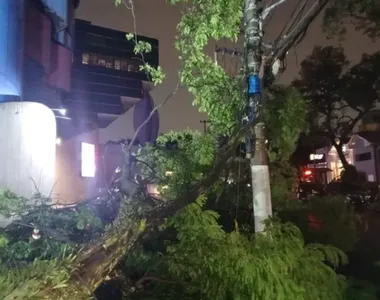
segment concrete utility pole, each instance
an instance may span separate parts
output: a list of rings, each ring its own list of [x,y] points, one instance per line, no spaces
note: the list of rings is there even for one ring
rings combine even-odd
[[[246,55],[245,59],[246,73],[248,85],[248,110],[247,117],[249,122],[257,121],[253,133],[246,137],[247,155],[250,160],[252,181],[253,201],[255,232],[261,232],[265,229],[264,222],[268,217],[272,215],[271,194],[266,149],[265,127],[260,113],[262,109],[263,99],[263,88],[260,71],[262,67],[262,38],[263,34],[262,29],[262,14],[260,9],[258,0],[246,0],[244,11],[244,39]]]
[[[246,136],[247,157],[250,161],[251,166],[255,228],[255,232],[262,232],[265,228],[263,222],[272,215],[271,197],[265,133],[265,126],[261,114],[264,102],[263,92],[265,90],[262,83],[262,79],[264,75],[264,65],[262,49],[269,51],[267,59],[268,64],[272,66],[272,72],[277,74],[279,70],[273,67],[284,58],[291,47],[298,44],[303,38],[304,34],[308,27],[326,6],[330,0],[315,0],[307,12],[296,22],[297,24],[290,29],[277,41],[267,44],[262,41],[263,34],[262,27],[262,21],[273,11],[280,5],[288,0],[268,0],[269,4],[265,9],[259,8],[261,0],[245,0],[244,15],[244,20],[241,33],[244,33],[244,43],[245,51],[241,52],[230,49],[216,47],[215,53],[220,52],[228,54],[237,54],[243,57],[247,81],[247,90],[248,106],[247,113],[243,120],[251,123],[256,122],[253,132]],[[303,10],[303,5],[295,8],[295,19]]]
[[[206,120],[200,120],[200,123],[203,123],[204,131],[204,133],[207,133],[207,130],[208,126],[207,126],[210,121]]]

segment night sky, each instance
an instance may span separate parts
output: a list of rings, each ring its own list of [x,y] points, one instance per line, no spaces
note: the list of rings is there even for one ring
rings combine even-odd
[[[155,88],[151,93],[158,104],[175,88],[179,65],[178,54],[173,46],[176,33],[176,26],[180,17],[180,5],[174,6],[167,4],[165,0],[134,0],[135,7],[137,30],[138,34],[158,39],[160,44],[160,64],[165,70],[167,79],[164,84]],[[116,8],[113,0],[81,0],[80,6],[76,13],[76,17],[90,21],[95,25],[101,26],[128,32],[133,32],[133,19],[129,10],[122,6]],[[160,111],[160,132],[165,132],[169,130],[180,130],[189,127],[195,129],[203,130],[203,125],[199,121],[204,118],[191,103],[191,96],[186,90],[181,90]],[[282,76],[280,81],[285,84],[291,82],[297,74],[300,62],[309,54],[315,45],[339,45],[338,41],[328,41],[324,36],[320,28],[321,22],[321,16],[310,28],[304,40],[297,48],[290,51],[287,58],[287,70]],[[363,53],[371,53],[380,49],[380,42],[373,43],[361,33],[349,29],[347,38],[342,44],[345,49],[347,57],[353,62],[357,62]],[[298,0],[289,0],[276,10],[265,27],[265,40],[269,41],[277,36],[288,20],[291,13]],[[122,131],[126,124],[121,118],[113,124],[113,130],[120,130],[120,137],[124,136]],[[210,54],[213,55],[214,43],[209,48]],[[228,65],[231,60],[227,59],[222,62]],[[238,47],[238,45],[225,45],[229,46]],[[315,0],[310,0],[311,4]]]

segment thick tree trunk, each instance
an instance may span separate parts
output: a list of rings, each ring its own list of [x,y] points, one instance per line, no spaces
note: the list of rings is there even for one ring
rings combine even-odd
[[[141,238],[154,233],[153,229],[163,224],[166,219],[173,215],[187,205],[191,203],[202,193],[204,189],[209,187],[219,178],[221,173],[234,155],[237,145],[241,142],[241,138],[246,134],[248,125],[240,130],[226,146],[221,149],[221,153],[216,160],[214,167],[203,181],[196,184],[181,198],[171,201],[165,205],[152,210],[145,218],[144,222],[145,226],[141,228],[140,223],[142,219],[137,216],[134,222],[130,222],[117,230],[111,230],[111,232],[106,234],[98,241],[88,246],[87,249],[81,252],[77,260],[79,267],[73,277],[73,281],[90,291],[94,291],[119,262],[136,244]],[[80,282],[78,283],[78,278],[80,278]]]
[[[339,157],[339,159],[340,159],[344,169],[348,169],[346,168],[350,165],[349,164],[347,160],[343,151],[343,147],[342,144],[338,144],[334,141],[333,140],[333,145],[336,150]]]

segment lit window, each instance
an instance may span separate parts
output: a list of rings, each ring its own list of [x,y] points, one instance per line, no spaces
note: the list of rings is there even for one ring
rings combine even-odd
[[[109,68],[113,68],[113,62],[111,60],[107,60],[106,63],[106,67]]]
[[[83,53],[82,56],[82,64],[89,64],[90,56],[88,53]]]
[[[95,146],[94,144],[84,143],[85,142],[81,143],[81,176],[84,177],[95,177],[96,166],[95,161]]]
[[[106,66],[106,62],[105,59],[98,59],[98,65],[102,66]]]
[[[128,71],[128,62],[124,60],[122,60],[121,63],[121,70],[126,71]]]
[[[114,67],[116,70],[120,70],[121,66],[120,60],[115,60],[114,63]]]

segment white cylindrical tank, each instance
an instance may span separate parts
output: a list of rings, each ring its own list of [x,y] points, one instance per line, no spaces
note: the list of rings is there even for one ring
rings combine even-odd
[[[49,108],[42,104],[30,102],[9,102],[7,103],[0,103],[0,189],[8,189],[20,196],[30,198],[38,192],[45,196],[49,196],[54,187],[55,179],[56,134],[56,122],[54,114]]]

